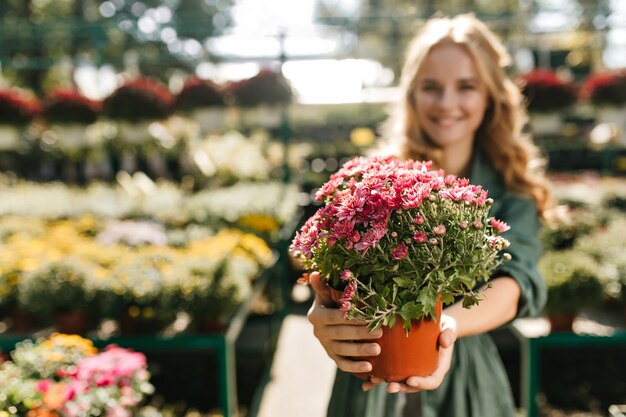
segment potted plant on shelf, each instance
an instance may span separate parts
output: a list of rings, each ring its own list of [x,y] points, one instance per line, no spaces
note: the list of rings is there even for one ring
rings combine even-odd
[[[176,296],[178,284],[173,275],[177,267],[173,259],[166,255],[160,255],[156,253],[141,253],[133,259],[115,266],[107,276],[99,280],[97,290],[100,309],[104,317],[108,317],[117,321],[120,334],[124,335],[157,333],[176,320],[177,314]]]
[[[602,279],[599,273],[601,269],[597,262],[590,256],[582,251],[574,249],[546,252],[542,257],[539,264],[539,268],[543,275],[548,289],[548,298],[545,308],[545,312],[551,324],[551,330],[555,332],[572,331],[572,327],[575,317],[585,308],[594,306],[601,302],[604,296],[604,287]]]
[[[149,381],[150,376],[145,355],[141,353],[111,345],[99,352],[90,341],[77,335],[53,334],[47,338],[34,341],[29,339],[19,342],[11,354],[11,359],[0,363],[0,385],[3,389],[0,398],[0,409],[5,417],[28,416],[50,417],[87,415],[100,416],[133,416],[145,396],[154,393],[154,388]]]
[[[87,147],[86,134],[86,126],[92,124],[97,120],[100,108],[100,103],[89,99],[73,89],[60,89],[54,91],[43,100],[43,116],[58,137],[58,143],[61,149],[72,151],[73,150],[79,150]]]
[[[0,151],[10,151],[19,148],[22,131],[40,112],[40,107],[38,101],[26,92],[16,88],[0,90]]]
[[[221,127],[224,123],[226,115],[226,95],[223,88],[209,80],[204,80],[194,77],[186,81],[183,87],[176,98],[176,109],[187,114],[198,123],[202,133],[206,133],[212,131]]]
[[[600,220],[596,216],[598,213],[586,208],[572,208],[568,206],[562,205],[557,207],[552,211],[552,215],[541,229],[540,234],[540,239],[546,249],[551,250],[562,250],[572,248],[580,238],[593,232],[600,224]]]
[[[615,71],[591,74],[583,82],[580,92],[581,99],[587,101],[595,106],[596,114],[598,122],[614,124],[623,132],[626,130],[626,70]]]
[[[43,320],[51,318],[57,330],[64,333],[84,334],[93,327],[95,292],[91,280],[89,269],[83,266],[79,260],[67,259],[60,261],[47,263],[28,274],[23,275],[18,284],[18,302],[21,307]]]
[[[518,76],[518,81],[521,91],[525,98],[530,116],[532,128],[534,133],[540,135],[559,134],[561,126],[561,112],[576,103],[577,99],[577,94],[575,88],[571,83],[560,78],[557,74],[552,71],[543,69],[538,69]]]
[[[325,203],[302,227],[291,244],[290,252],[300,258],[307,269],[318,271],[334,292],[337,303],[347,318],[363,320],[371,329],[383,327],[380,355],[368,359],[373,364],[372,376],[390,381],[400,381],[411,375],[430,375],[437,367],[437,343],[442,305],[461,299],[466,308],[479,302],[479,296],[475,289],[477,284],[488,280],[492,271],[508,254],[499,255],[508,245],[508,241],[497,234],[509,230],[506,224],[487,216],[492,202],[482,188],[451,176],[443,177],[442,172],[430,170],[432,164],[412,161],[399,162],[391,158],[355,158],[344,165],[317,193],[316,199]],[[416,343],[407,350],[396,351],[392,337],[397,337],[401,343]],[[388,359],[396,357],[404,360],[398,369],[386,369]]]
[[[149,139],[148,128],[151,122],[164,120],[171,115],[173,108],[173,97],[167,88],[161,84],[148,78],[139,78],[125,82],[103,101],[103,114],[118,123],[119,135],[120,140],[130,145],[141,145]]]
[[[275,72],[268,69],[262,69],[259,73],[251,78],[232,83],[227,90],[232,94],[235,104],[241,109],[241,123],[246,127],[256,127],[273,128],[279,126],[282,120],[282,107],[293,99],[293,92],[288,82],[280,72]]]

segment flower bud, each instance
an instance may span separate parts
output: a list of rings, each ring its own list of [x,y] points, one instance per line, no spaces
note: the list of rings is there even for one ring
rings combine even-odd
[[[432,229],[435,234],[440,236],[445,234],[446,233],[446,229],[444,225],[442,224],[440,224]]]
[[[428,200],[432,202],[436,201],[436,196],[432,194],[430,194],[428,198],[430,199]]]
[[[414,221],[416,224],[420,225],[424,223],[424,217],[418,214],[415,218]]]
[[[397,232],[393,231],[392,233],[391,231],[391,237],[396,238],[398,236]]]
[[[511,254],[507,253],[504,253],[503,256],[503,260],[506,261],[510,261],[512,258]]]
[[[468,225],[469,225],[467,221],[464,220],[459,223],[459,225],[460,229],[465,230],[467,229]]]
[[[436,238],[430,238],[428,241],[428,243],[434,246],[438,244],[438,239]]]
[[[483,227],[483,223],[479,220],[478,219],[473,222],[473,227],[476,229],[481,229]]]
[[[485,201],[486,206],[492,206],[494,202],[495,201],[491,198],[487,198]]]

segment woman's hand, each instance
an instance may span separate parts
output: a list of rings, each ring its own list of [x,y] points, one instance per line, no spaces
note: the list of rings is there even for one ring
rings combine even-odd
[[[387,392],[391,393],[404,392],[412,393],[427,390],[433,390],[438,388],[442,382],[451,365],[452,355],[457,335],[457,329],[456,320],[452,317],[448,315],[442,314],[441,318],[442,328],[439,338],[439,355],[438,366],[434,373],[425,377],[413,376],[408,378],[404,383],[394,382],[388,384],[387,388]],[[373,378],[363,383],[362,387],[365,392],[384,382],[383,380]]]
[[[345,372],[369,372],[372,368],[370,362],[364,360],[360,361],[357,357],[374,356],[380,354],[380,347],[377,343],[363,342],[358,340],[375,339],[382,336],[382,330],[378,329],[370,333],[366,326],[361,322],[344,319],[340,309],[334,308],[329,289],[320,280],[319,273],[314,272],[309,275],[309,282],[315,292],[315,300],[307,315],[308,319],[313,325],[314,333],[331,359],[335,362],[338,368]]]

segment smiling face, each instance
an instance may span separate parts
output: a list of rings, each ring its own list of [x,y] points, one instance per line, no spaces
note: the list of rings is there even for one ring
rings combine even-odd
[[[431,50],[425,58],[416,80],[416,88],[414,95],[417,112],[416,116],[421,128],[434,144],[440,147],[446,152],[460,152],[466,155],[471,153],[475,133],[482,122],[489,102],[489,96],[487,88],[480,76],[476,67],[471,57],[463,47],[451,43],[437,46]]]

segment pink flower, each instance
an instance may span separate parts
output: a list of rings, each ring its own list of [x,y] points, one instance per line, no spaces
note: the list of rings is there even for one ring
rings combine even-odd
[[[445,234],[446,232],[446,228],[443,224],[439,224],[439,225],[433,228],[433,232],[437,235],[440,236]]]
[[[422,225],[424,222],[425,221],[423,216],[419,215],[418,215],[414,218],[414,222],[419,225]]]
[[[481,229],[483,227],[483,223],[480,220],[476,219],[472,224],[475,229]]]
[[[353,275],[351,271],[347,269],[343,269],[340,275],[341,280],[346,281],[350,281],[353,277]]]
[[[421,231],[416,231],[413,237],[413,239],[418,243],[422,243],[426,241],[427,240],[427,236],[425,232]]]
[[[386,222],[377,222],[372,224],[372,228],[369,229],[362,237],[361,241],[355,244],[354,248],[360,251],[367,251],[371,247],[377,244],[385,235],[387,231],[387,226]]]
[[[396,260],[400,260],[404,258],[407,254],[408,252],[408,248],[404,243],[400,243],[398,246],[391,251],[391,256]]]
[[[340,299],[341,304],[340,309],[342,311],[344,319],[345,319],[349,310],[351,306],[351,302],[354,297],[356,293],[357,284],[356,280],[351,280],[344,290]]]
[[[360,233],[357,231],[353,231],[353,232],[349,238],[350,242],[355,243],[359,241],[361,237]]]
[[[510,226],[506,223],[502,221],[496,219],[492,219],[491,222],[491,226],[500,233],[506,232],[506,231],[510,230]]]
[[[296,254],[301,254],[306,257],[310,257],[312,248],[316,245],[318,240],[320,237],[320,232],[318,228],[318,221],[320,221],[323,209],[320,209],[311,217],[304,224],[299,232],[296,232],[296,235],[290,246],[290,252]]]
[[[52,381],[48,379],[44,379],[39,381],[36,386],[36,390],[40,392],[45,394],[49,389],[51,385],[53,382]]]

